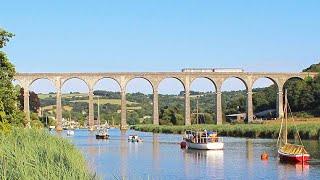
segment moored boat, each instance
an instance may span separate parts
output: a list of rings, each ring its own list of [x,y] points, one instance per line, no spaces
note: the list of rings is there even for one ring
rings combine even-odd
[[[303,146],[292,144],[287,143],[278,150],[279,157],[282,162],[290,162],[294,163],[305,162],[310,160],[310,156]]]
[[[72,130],[67,130],[67,136],[73,136],[74,135],[74,131]]]
[[[128,140],[128,142],[143,142],[143,140],[137,135],[129,135]]]
[[[290,110],[290,107],[288,101],[287,95],[287,91],[286,89],[285,94],[284,115],[286,115],[282,119],[281,126],[280,130],[277,145],[278,143],[278,152],[279,158],[281,162],[298,163],[304,163],[310,160],[310,156],[303,144],[298,131],[296,125],[294,124],[296,131],[296,133],[300,143],[300,144],[301,145],[288,143],[288,137],[287,139],[288,133],[287,127],[288,123],[287,121],[288,119],[288,110]],[[294,123],[293,116],[292,118],[292,119]]]
[[[96,139],[109,139],[109,137],[108,130],[104,128],[99,128],[96,135]]]
[[[186,143],[187,148],[191,149],[206,150],[220,150],[224,149],[224,147],[223,138],[219,137],[218,136],[216,132],[208,132],[205,130],[206,131],[198,132],[190,131],[186,131],[185,134],[184,138],[183,138]]]

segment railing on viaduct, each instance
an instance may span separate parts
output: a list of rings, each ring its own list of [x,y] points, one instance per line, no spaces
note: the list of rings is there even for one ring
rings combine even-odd
[[[277,111],[279,117],[283,116],[283,89],[285,82],[292,78],[297,78],[304,79],[307,77],[313,77],[317,75],[317,73],[290,73],[238,72],[159,72],[118,72],[116,73],[17,73],[14,79],[19,81],[22,88],[24,88],[24,110],[27,116],[28,123],[30,121],[29,98],[29,89],[31,84],[38,79],[48,79],[55,85],[56,91],[56,111],[57,129],[61,129],[62,112],[61,97],[61,88],[66,81],[73,78],[77,78],[82,80],[87,84],[89,91],[89,126],[94,126],[94,115],[93,88],[98,81],[105,78],[109,78],[115,80],[119,85],[121,93],[121,126],[122,128],[126,127],[126,88],[129,81],[136,78],[143,78],[149,82],[153,90],[153,124],[157,125],[159,124],[158,91],[158,87],[161,81],[167,78],[174,78],[180,81],[184,87],[185,97],[185,125],[191,125],[190,108],[190,86],[193,81],[198,78],[205,78],[210,80],[216,88],[216,114],[217,124],[222,124],[222,96],[221,87],[224,81],[229,78],[238,78],[245,84],[247,92],[247,117],[249,122],[253,120],[253,110],[252,91],[254,82],[261,78],[268,78],[278,87],[277,100]]]

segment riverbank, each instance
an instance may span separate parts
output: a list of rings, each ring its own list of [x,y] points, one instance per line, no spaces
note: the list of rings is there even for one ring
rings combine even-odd
[[[22,129],[13,129],[13,131],[8,134],[0,133],[0,179],[95,179],[95,175],[90,172],[87,166],[87,164],[81,152],[72,144],[67,140],[56,136],[53,136],[43,130],[26,129]]]
[[[187,130],[192,130],[197,131],[206,129],[207,130],[219,131],[218,132],[220,136],[238,137],[257,138],[271,138],[273,139],[278,138],[279,128],[280,130],[280,125],[279,121],[270,121],[263,124],[227,124],[221,125],[205,124],[201,125],[181,126],[172,126],[140,125],[136,125],[131,128],[138,131],[148,132],[161,133],[183,134]],[[297,122],[297,128],[299,132],[302,139],[315,140],[319,140],[320,134],[320,121],[314,120],[308,121],[302,120]],[[288,138],[294,139],[295,129],[294,125],[288,125]]]

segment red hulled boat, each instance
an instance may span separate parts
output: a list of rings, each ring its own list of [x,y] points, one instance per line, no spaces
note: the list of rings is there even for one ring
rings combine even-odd
[[[285,116],[284,120],[282,117],[282,121],[280,130],[277,145],[278,143],[279,150],[278,148],[278,153],[280,160],[280,161],[284,162],[295,163],[304,163],[310,160],[310,156],[304,146],[300,137],[299,133],[295,124],[294,124],[296,131],[298,139],[299,139],[300,145],[287,143],[289,142],[288,141],[287,135],[288,135],[287,127],[288,121],[287,123],[288,117],[288,110],[290,110],[290,107],[288,103],[287,94],[287,89],[285,92],[285,97],[284,112]],[[293,116],[292,118],[293,122],[294,122]]]

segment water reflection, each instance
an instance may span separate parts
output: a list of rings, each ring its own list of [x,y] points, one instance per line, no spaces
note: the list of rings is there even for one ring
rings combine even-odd
[[[109,131],[111,139],[103,142],[95,139],[95,135],[83,130],[75,132],[75,137],[66,137],[72,140],[77,147],[84,152],[91,168],[98,173],[98,175],[105,179],[143,179],[244,179],[293,179],[297,177],[304,179],[311,177],[315,178],[320,176],[320,166],[313,162],[308,165],[299,165],[284,164],[280,163],[277,157],[277,151],[274,140],[245,139],[235,138],[225,138],[225,149],[222,151],[205,151],[188,149],[184,150],[180,149],[179,143],[181,139],[181,135],[173,135],[146,133],[130,131],[126,132],[121,132],[117,129]],[[313,160],[319,158],[319,142],[315,141],[305,142],[305,144],[312,156]],[[136,134],[145,141],[142,143],[132,143],[127,140],[129,134]],[[260,161],[260,154],[265,151],[270,155],[269,161]],[[59,135],[65,137],[65,132]]]
[[[153,133],[152,146],[152,155],[153,159],[152,161],[153,167],[157,174],[160,173],[160,147],[159,138],[159,134],[155,133]]]
[[[223,150],[201,150],[187,149],[184,151],[186,155],[185,157],[187,163],[195,163],[199,164],[200,163],[205,162],[207,166],[223,166],[223,162],[224,158]]]
[[[120,167],[120,173],[122,178],[127,177],[128,173],[127,169],[128,165],[127,163],[128,159],[128,142],[126,134],[126,131],[121,131],[120,136]]]
[[[293,176],[302,177],[307,177],[309,174],[309,164],[305,163],[304,164],[300,163],[296,164],[292,164],[279,162],[279,166],[278,173],[280,178],[283,179],[287,179],[292,178],[289,176],[295,177]],[[293,172],[295,173],[292,173]]]

